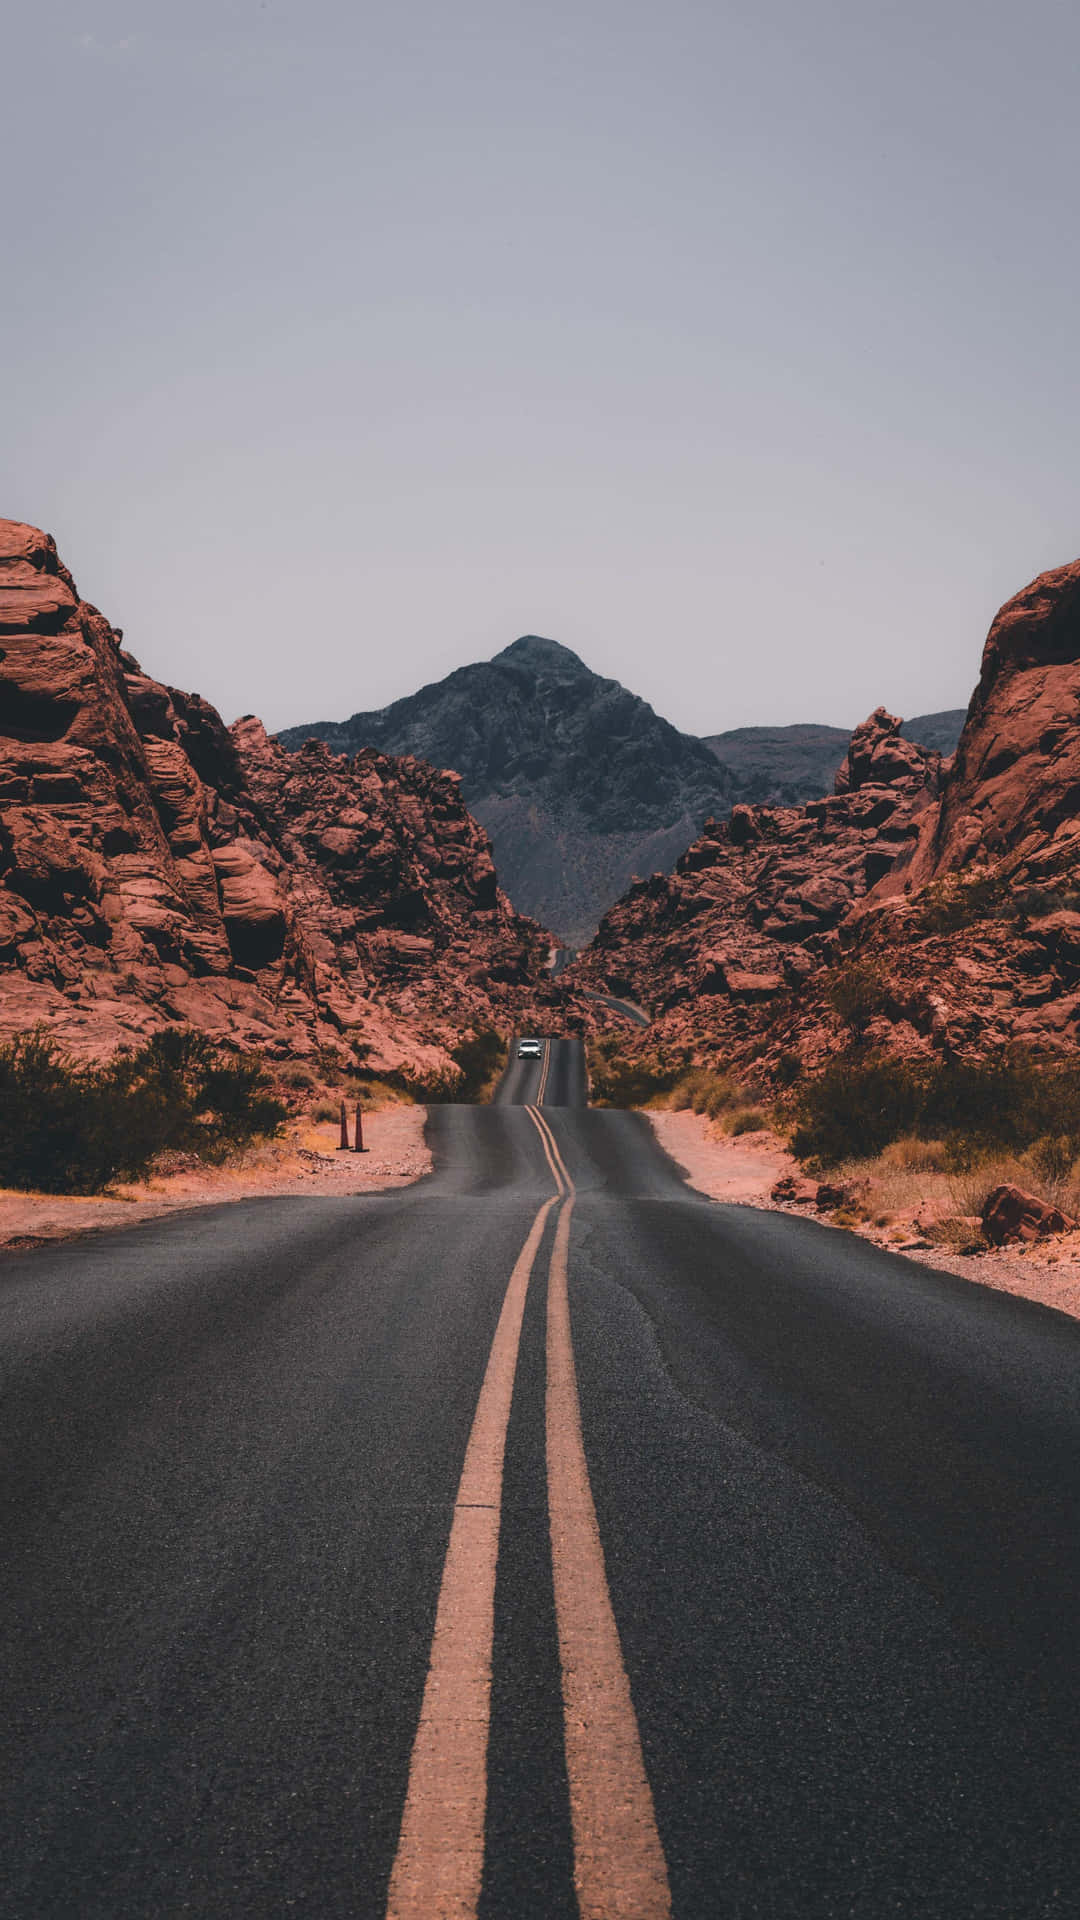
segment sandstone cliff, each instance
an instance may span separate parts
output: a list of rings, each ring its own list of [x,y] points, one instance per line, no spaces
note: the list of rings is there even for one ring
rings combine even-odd
[[[1080,562],[1042,576],[1000,610],[985,644],[981,674],[953,761],[945,762],[900,737],[900,722],[880,710],[855,732],[833,796],[796,809],[736,808],[727,826],[711,825],[674,871],[638,885],[610,913],[570,977],[643,1002],[657,1017],[648,1045],[673,1046],[695,1057],[770,1073],[818,1067],[851,1039],[904,1054],[988,1055],[1015,1042],[1044,1053],[1074,1048],[1080,1031]]]
[[[228,729],[208,702],[153,681],[121,646],[122,635],[80,597],[50,538],[32,527],[0,520],[0,1034],[43,1022],[81,1055],[101,1054],[174,1022],[193,1023],[216,1039],[282,1057],[327,1047],[376,1067],[438,1072],[464,1028],[499,1018],[511,1022],[532,1003],[549,943],[538,927],[515,913],[497,886],[489,840],[463,807],[458,777],[369,750],[350,760],[317,745],[296,756],[273,744],[254,718]]]

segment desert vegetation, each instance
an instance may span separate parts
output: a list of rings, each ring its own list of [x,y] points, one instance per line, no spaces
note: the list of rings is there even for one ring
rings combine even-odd
[[[980,1220],[989,1195],[999,1186],[1015,1185],[1070,1217],[1080,1215],[1080,1062],[1034,1058],[1015,1051],[996,1060],[967,1062],[945,1059],[908,1062],[854,1050],[798,1089],[792,1103],[792,1149],[809,1172],[826,1172],[845,1194],[851,1225],[865,1220],[886,1231],[895,1220],[919,1209],[923,1238],[948,1250],[972,1251],[985,1243]]]
[[[854,1156],[876,1155],[904,1137],[942,1143],[951,1167],[958,1172],[996,1153],[1036,1149],[1047,1164],[1073,1163],[1080,1155],[1080,1063],[1070,1060],[1040,1060],[1014,1051],[995,1060],[965,1061],[943,1058],[906,1062],[884,1054],[852,1052],[835,1060],[824,1072],[801,1085],[794,1100],[792,1148],[800,1159],[826,1169]]]
[[[624,1053],[618,1035],[603,1035],[592,1042],[588,1052],[592,1105],[624,1108],[659,1106],[674,1110],[688,1109],[707,1116],[726,1132],[736,1135],[770,1126],[774,1117],[760,1092],[715,1069],[691,1065],[684,1060],[646,1052]]]
[[[1016,885],[1007,869],[977,869],[973,874],[951,873],[930,883],[922,892],[916,914],[919,930],[929,934],[950,934],[989,920],[1023,924],[1057,911],[1076,911],[1080,905],[1080,895],[1069,885],[1046,886]]]
[[[400,1082],[411,1098],[422,1104],[481,1103],[487,1100],[506,1063],[508,1040],[492,1027],[482,1026],[470,1033],[450,1052],[456,1071],[445,1075],[424,1077],[417,1075],[403,1077]]]
[[[144,1178],[160,1155],[170,1151],[198,1155],[201,1160],[215,1162],[256,1137],[277,1133],[287,1113],[257,1055],[224,1055],[195,1029],[165,1031],[134,1052],[119,1055],[105,1065],[81,1064],[65,1054],[42,1028],[0,1045],[0,1185],[54,1193],[85,1194],[102,1191],[112,1180]]]

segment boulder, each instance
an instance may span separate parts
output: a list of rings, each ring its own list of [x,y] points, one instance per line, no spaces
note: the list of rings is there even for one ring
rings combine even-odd
[[[992,1190],[982,1207],[981,1222],[986,1237],[995,1245],[1024,1242],[1071,1230],[1077,1223],[1058,1208],[1013,1184],[1003,1183]]]

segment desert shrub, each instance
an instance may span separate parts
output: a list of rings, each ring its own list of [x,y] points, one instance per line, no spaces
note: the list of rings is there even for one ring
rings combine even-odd
[[[892,990],[888,978],[879,964],[869,960],[844,963],[829,977],[825,987],[825,998],[855,1038],[860,1040],[871,1020],[890,1011]]]
[[[920,896],[917,912],[917,924],[925,933],[944,934],[965,928],[987,919],[1013,918],[1017,910],[1007,875],[982,871],[969,875],[951,875],[930,884]]]
[[[334,1104],[328,1101],[322,1101],[313,1108],[311,1118],[317,1123],[324,1122],[328,1123],[338,1121],[340,1116],[340,1103]]]
[[[301,1064],[296,1064],[283,1069],[278,1076],[281,1084],[288,1089],[294,1091],[308,1091],[313,1089],[319,1084],[317,1075],[308,1067]]]
[[[1048,1062],[1013,1053],[989,1062],[944,1060],[905,1063],[883,1055],[851,1053],[837,1060],[819,1076],[801,1087],[795,1106],[796,1126],[792,1144],[797,1156],[831,1166],[844,1159],[876,1155],[902,1140],[922,1140],[947,1172],[961,1174],[1002,1150],[1016,1154],[1044,1139],[1055,1143],[1042,1151],[1057,1164],[1080,1157],[1080,1062]],[[912,1147],[898,1149],[911,1156]]]
[[[777,1058],[774,1069],[774,1077],[778,1086],[785,1088],[791,1087],[801,1078],[803,1071],[803,1061],[800,1055],[792,1050],[785,1050]]]
[[[278,1131],[287,1110],[273,1095],[262,1064],[256,1057],[224,1057],[201,1033],[180,1029],[163,1032],[138,1051],[97,1067],[73,1061],[41,1028],[0,1046],[0,1184],[53,1192],[90,1193],[118,1177],[143,1178],[156,1154],[166,1149],[192,1152],[213,1160],[256,1136]]]
[[[1045,886],[1030,886],[1016,889],[1011,896],[1011,904],[1017,918],[1026,921],[1040,918],[1061,910],[1075,911],[1080,910],[1080,893],[1066,884],[1056,888]]]
[[[882,1152],[882,1160],[888,1166],[902,1172],[917,1173],[946,1171],[948,1162],[944,1142],[932,1139],[922,1139],[915,1135],[905,1135],[891,1142]]]
[[[594,1041],[588,1051],[592,1104],[601,1107],[630,1108],[643,1106],[670,1092],[678,1076],[679,1068],[656,1056],[645,1053],[626,1054],[622,1052],[619,1036],[607,1035]]]
[[[924,1239],[943,1250],[962,1253],[970,1253],[986,1249],[990,1244],[980,1227],[972,1224],[972,1218],[961,1215],[954,1215],[932,1222],[923,1229]]]
[[[466,1038],[459,1046],[452,1050],[452,1056],[462,1075],[461,1082],[455,1093],[455,1099],[464,1102],[482,1101],[491,1089],[505,1062],[507,1044],[496,1030],[484,1027]]]
[[[859,1224],[861,1216],[858,1211],[850,1207],[841,1207],[834,1211],[831,1216],[832,1225],[850,1230],[854,1230]]]
[[[1065,1136],[1044,1135],[1033,1143],[1028,1156],[1035,1171],[1042,1179],[1055,1182],[1067,1179],[1077,1158],[1077,1142]]]
[[[730,1129],[732,1135],[736,1136],[765,1129],[770,1125],[770,1117],[763,1109],[753,1106],[739,1107],[732,1115]]]
[[[846,1159],[876,1155],[902,1134],[914,1132],[922,1111],[922,1091],[917,1074],[904,1064],[881,1055],[858,1058],[845,1056],[835,1061],[820,1075],[802,1085],[795,1108],[796,1125],[791,1148],[798,1158],[832,1166]]]
[[[505,1062],[507,1042],[496,1030],[484,1027],[469,1034],[449,1053],[454,1066],[449,1073],[426,1076],[409,1075],[400,1077],[400,1085],[417,1102],[428,1105],[452,1103],[469,1104],[482,1102],[487,1098]]]
[[[675,1080],[670,1092],[670,1105],[677,1110],[689,1108],[695,1112],[716,1119],[739,1101],[741,1093],[738,1083],[726,1074],[702,1067],[682,1071]]]

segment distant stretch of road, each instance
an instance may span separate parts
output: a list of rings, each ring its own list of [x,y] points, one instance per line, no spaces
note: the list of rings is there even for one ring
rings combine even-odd
[[[583,1045],[577,1038],[542,1038],[542,1056],[540,1060],[519,1060],[516,1056],[516,1042],[511,1048],[509,1061],[493,1096],[494,1103],[501,1106],[533,1104],[543,1106],[578,1108],[586,1106],[588,1101],[587,1078]]]
[[[492,1105],[431,1111],[432,1176],[383,1197],[248,1201],[5,1257],[0,1269],[3,1491],[0,1903],[5,1915],[105,1920],[167,1916],[569,1920],[578,1915],[691,1920],[1041,1920],[1078,1911],[1080,1327],[1067,1317],[890,1256],[843,1232],[784,1215],[716,1205],[687,1188],[640,1115],[587,1109],[581,1044],[553,1036],[539,1064],[511,1061]]]

